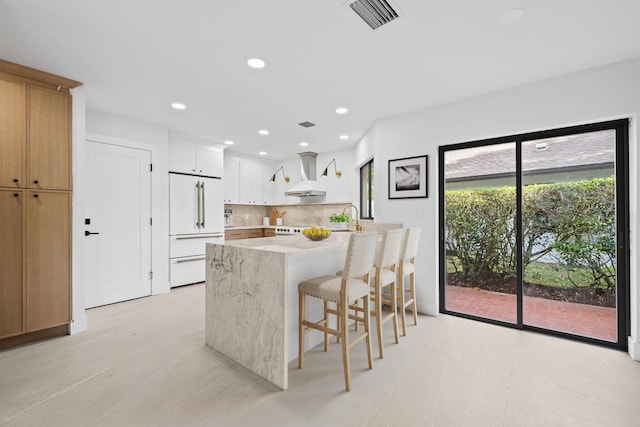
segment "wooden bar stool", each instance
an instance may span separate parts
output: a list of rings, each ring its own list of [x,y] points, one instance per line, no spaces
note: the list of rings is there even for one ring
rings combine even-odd
[[[402,335],[406,337],[406,308],[411,305],[413,314],[414,324],[417,325],[417,312],[415,286],[415,258],[417,251],[421,231],[421,227],[412,227],[405,230],[397,271],[398,296],[402,326]],[[408,274],[409,278],[409,286],[405,286],[405,279]],[[409,294],[409,298],[405,300],[406,294]]]
[[[345,386],[346,391],[350,391],[351,385],[349,349],[360,341],[365,340],[369,369],[373,367],[369,329],[370,323],[370,317],[369,310],[364,310],[361,317],[357,314],[349,315],[348,308],[362,298],[365,307],[369,307],[370,302],[369,279],[370,270],[374,260],[377,237],[377,233],[353,233],[350,238],[342,276],[330,275],[324,275],[301,282],[298,286],[299,298],[299,369],[304,367],[304,334],[313,329],[324,332],[324,340],[325,352],[328,347],[328,334],[336,336],[342,345],[342,352]],[[306,295],[321,299],[324,303],[324,315],[322,319],[314,322],[305,319],[305,299]],[[348,319],[364,322],[364,332],[351,341],[349,340]],[[329,314],[337,315],[337,329],[332,329],[329,324]],[[327,306],[329,301],[337,304],[336,309],[331,309]]]
[[[383,234],[381,245],[372,271],[370,275],[370,281],[371,291],[370,298],[375,308],[369,313],[375,316],[380,359],[384,358],[383,338],[382,331],[382,325],[390,320],[392,321],[395,339],[395,343],[399,343],[398,336],[397,311],[396,275],[396,268],[399,260],[400,252],[403,240],[403,229],[397,229],[393,230],[386,230]],[[382,309],[383,305],[387,305],[391,308],[391,312],[384,315]],[[351,308],[357,311],[362,311],[364,308],[357,305]]]

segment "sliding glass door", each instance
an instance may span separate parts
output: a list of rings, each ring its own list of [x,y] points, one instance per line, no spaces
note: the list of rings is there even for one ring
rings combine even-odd
[[[441,312],[527,329],[534,329],[622,347],[626,345],[628,310],[628,211],[627,120],[616,121],[440,147]]]

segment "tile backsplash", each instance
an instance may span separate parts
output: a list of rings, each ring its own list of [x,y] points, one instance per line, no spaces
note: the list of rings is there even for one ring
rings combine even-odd
[[[296,226],[321,226],[330,227],[329,216],[335,213],[342,213],[343,209],[351,202],[346,202],[342,203],[328,203],[289,205],[260,206],[229,204],[225,205],[225,209],[233,209],[233,222],[235,226],[255,226],[262,225],[262,217],[269,217],[273,208],[277,208],[283,219],[283,225]],[[353,218],[356,212],[351,208],[350,212]]]

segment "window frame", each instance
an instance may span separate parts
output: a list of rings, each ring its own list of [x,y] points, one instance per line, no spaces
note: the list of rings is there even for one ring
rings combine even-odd
[[[367,220],[373,220],[374,218],[373,211],[373,181],[374,161],[373,157],[360,167],[360,186],[359,184],[360,192],[360,219]],[[367,192],[368,196],[366,200],[366,210],[365,207],[365,195],[363,191],[364,187],[364,177],[367,173],[368,181],[368,187]],[[365,217],[365,212],[369,214]]]

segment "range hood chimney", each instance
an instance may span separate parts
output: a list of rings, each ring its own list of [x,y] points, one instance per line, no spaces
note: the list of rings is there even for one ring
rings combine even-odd
[[[286,196],[302,197],[319,196],[325,196],[327,192],[322,189],[320,184],[316,180],[316,159],[317,153],[313,152],[304,152],[302,153],[298,153],[301,159],[301,176],[302,180],[285,193]]]

